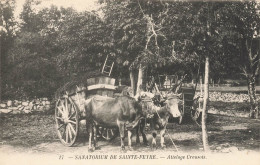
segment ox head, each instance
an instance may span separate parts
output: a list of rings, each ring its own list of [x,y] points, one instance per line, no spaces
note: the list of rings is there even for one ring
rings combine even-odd
[[[167,111],[174,117],[180,117],[181,115],[181,113],[179,109],[179,104],[181,103],[180,94],[179,95],[177,94],[169,94],[171,95],[167,95],[166,102],[165,100]]]

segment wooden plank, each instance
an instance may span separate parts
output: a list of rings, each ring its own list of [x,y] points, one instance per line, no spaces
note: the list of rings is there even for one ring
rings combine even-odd
[[[91,78],[87,79],[87,85],[91,85],[95,84],[95,78]]]
[[[102,96],[106,96],[107,98],[108,94],[108,90],[106,89],[100,89],[101,93]]]
[[[98,84],[103,84],[114,85],[115,83],[115,79],[110,77],[102,76],[98,76],[100,77],[91,78],[87,79],[87,82],[88,86]]]
[[[112,85],[102,84],[94,84],[96,85],[91,85],[86,88],[89,90],[102,89],[106,89],[115,90],[116,88],[116,87]]]

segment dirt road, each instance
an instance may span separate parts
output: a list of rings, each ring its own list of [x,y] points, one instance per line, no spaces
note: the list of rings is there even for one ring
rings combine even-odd
[[[53,114],[32,114],[30,115],[2,116],[0,124],[1,129],[0,142],[0,152],[11,153],[44,153],[81,152],[87,152],[87,136],[85,131],[81,132],[81,134],[78,145],[74,147],[65,147],[60,143],[55,131]],[[208,131],[210,148],[214,152],[232,152],[248,150],[251,151],[260,151],[260,121],[251,119],[213,115],[208,115]],[[174,123],[169,124],[168,128],[169,135],[166,133],[166,149],[161,149],[159,146],[159,136],[157,139],[158,145],[158,149],[155,151],[148,147],[135,145],[135,137],[133,138],[134,142],[133,141],[134,152],[155,152],[176,151],[169,137],[170,135],[173,139],[174,143],[177,145],[179,150],[183,152],[187,152],[202,151],[201,128],[192,122],[185,122],[181,125]],[[120,152],[120,142],[119,137],[111,141],[105,141],[99,140],[100,150],[95,151],[98,153],[105,153],[112,150],[115,152]],[[151,136],[148,131],[148,138],[151,142]]]
[[[169,135],[166,135],[166,144],[167,148],[163,149],[159,147],[160,138],[157,138],[158,148],[155,150],[145,146],[137,146],[135,143],[135,137],[133,137],[133,145],[134,151],[121,152],[120,147],[120,141],[118,137],[111,141],[105,141],[99,140],[100,149],[92,153],[88,152],[87,136],[83,126],[78,145],[74,147],[66,147],[62,145],[57,136],[54,124],[54,114],[29,114],[25,115],[1,116],[0,125],[1,130],[0,135],[0,164],[22,164],[66,164],[70,165],[75,163],[80,164],[98,164],[103,163],[107,164],[109,158],[109,164],[128,164],[133,161],[137,164],[161,164],[163,162],[183,164],[218,164],[221,162],[225,164],[232,164],[235,160],[237,165],[250,161],[250,164],[257,164],[260,160],[259,156],[260,148],[260,121],[246,118],[228,117],[208,114],[208,127],[209,142],[211,150],[211,154],[203,152],[201,137],[201,128],[192,122],[185,122],[181,125],[174,123],[169,124],[168,128]],[[169,137],[170,135],[178,148],[178,153],[174,147]],[[151,142],[151,136],[148,131],[148,141]]]

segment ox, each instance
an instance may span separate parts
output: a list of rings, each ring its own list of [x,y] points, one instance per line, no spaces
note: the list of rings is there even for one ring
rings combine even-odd
[[[143,117],[141,107],[135,99],[128,96],[121,96],[114,98],[105,97],[101,96],[95,96],[86,101],[85,105],[87,128],[89,131],[89,151],[93,151],[96,146],[96,134],[97,130],[96,125],[114,128],[114,127],[118,127],[119,129],[121,141],[121,149],[124,151],[125,147],[124,143],[125,133],[126,128],[128,132],[128,143],[129,149],[132,149],[132,141],[131,143],[132,132],[136,127],[139,123],[139,120]],[[93,146],[92,148],[92,138],[93,140]]]
[[[152,116],[152,117],[148,119],[149,118],[145,119],[150,123],[151,130],[153,130],[152,137],[153,135],[152,143],[152,147],[156,146],[156,132],[159,131],[160,133],[160,143],[162,148],[164,148],[165,147],[164,140],[165,133],[168,122],[169,117],[173,117],[176,118],[181,116],[182,115],[179,110],[179,108],[183,107],[180,105],[182,104],[180,98],[179,100],[179,95],[173,94],[171,94],[166,97],[166,102],[165,100],[164,106],[160,107],[155,105],[151,100],[150,98],[150,101],[142,101],[144,114],[145,113],[149,115],[147,116]],[[142,134],[145,124],[144,122],[140,122],[140,124],[139,129]]]

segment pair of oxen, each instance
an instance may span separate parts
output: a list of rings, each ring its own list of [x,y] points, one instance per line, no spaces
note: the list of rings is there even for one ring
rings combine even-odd
[[[118,127],[120,135],[121,143],[121,149],[125,151],[125,147],[124,140],[127,133],[128,137],[128,144],[129,150],[132,150],[132,136],[135,130],[136,134],[136,143],[140,144],[139,131],[142,135],[144,144],[148,146],[148,142],[144,130],[148,116],[152,117],[149,120],[152,127],[153,133],[152,146],[156,146],[156,132],[159,131],[161,139],[160,138],[161,147],[165,147],[164,141],[164,137],[169,117],[180,117],[181,115],[180,110],[179,112],[180,102],[179,95],[169,94],[165,99],[163,106],[157,106],[152,102],[144,102],[140,100],[140,97],[133,98],[129,96],[121,96],[114,98],[99,96],[95,96],[90,99],[86,100],[85,107],[86,114],[87,128],[89,132],[89,151],[94,151],[97,146],[97,126],[103,126],[112,128]]]

